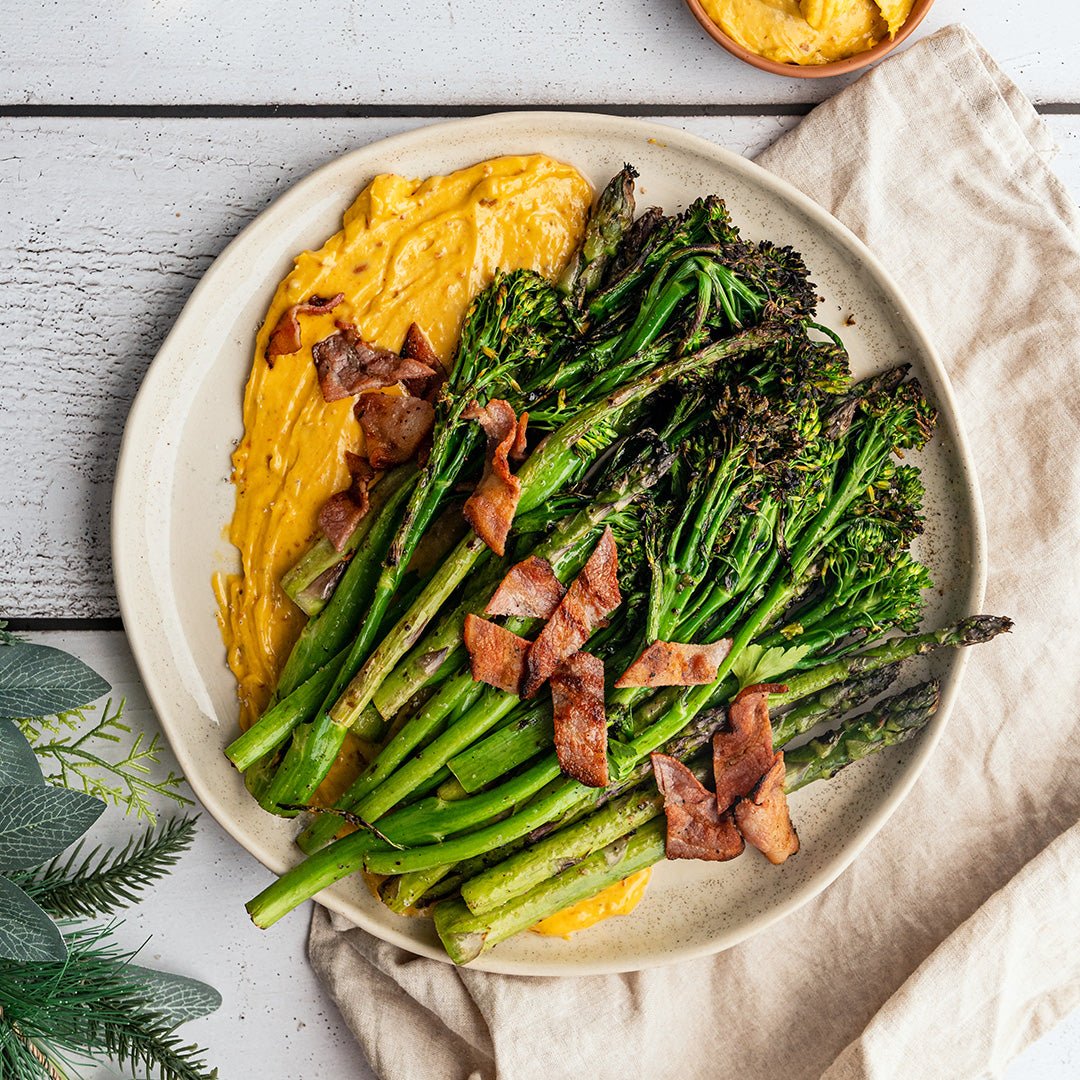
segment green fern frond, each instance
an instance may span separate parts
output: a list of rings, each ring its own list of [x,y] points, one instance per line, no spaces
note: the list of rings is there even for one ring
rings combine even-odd
[[[107,742],[117,743],[132,730],[123,721],[124,700],[113,710],[109,698],[96,721],[92,723],[93,706],[49,717],[42,717],[19,721],[20,726],[43,764],[47,779],[121,807],[125,812],[153,823],[156,819],[150,799],[154,795],[167,798],[182,806],[193,803],[178,790],[185,779],[171,770],[163,780],[153,780],[151,766],[159,763],[161,747],[157,733],[149,740],[140,732],[124,756],[118,761],[109,761],[93,750],[94,743]],[[77,734],[89,722],[89,728]]]
[[[99,845],[79,863],[84,843],[79,843],[67,857],[61,856],[40,870],[21,875],[7,875],[42,908],[55,918],[78,918],[111,913],[136,902],[140,891],[166,876],[193,840],[197,817],[172,818],[155,830],[150,828],[139,837],[132,836],[118,854],[112,847],[102,854]]]

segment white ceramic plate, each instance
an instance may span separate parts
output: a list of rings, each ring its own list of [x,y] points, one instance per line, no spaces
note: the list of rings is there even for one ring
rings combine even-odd
[[[260,811],[221,752],[236,734],[236,695],[217,624],[210,575],[236,567],[236,553],[223,537],[233,509],[229,456],[241,434],[241,402],[257,327],[296,253],[317,246],[339,229],[343,212],[373,175],[391,171],[415,178],[441,174],[499,154],[543,152],[579,167],[599,189],[626,161],[640,169],[638,206],[658,205],[675,213],[700,194],[719,193],[749,239],[769,238],[801,250],[824,299],[819,318],[842,332],[857,375],[908,360],[941,413],[938,434],[919,458],[927,489],[927,531],[917,549],[936,580],[926,617],[935,626],[979,610],[984,586],[983,530],[975,480],[944,372],[910,309],[882,267],[854,236],[792,187],[727,150],[674,128],[617,117],[564,113],[515,113],[457,121],[421,129],[363,147],[316,171],[270,206],[221,254],[197,286],[146,376],[126,425],[113,507],[113,555],[121,612],[144,682],[187,779],[205,806],[234,837],[276,874],[300,860],[292,838],[298,826]],[[949,650],[925,664],[943,681],[942,706],[929,728],[912,744],[866,759],[831,782],[812,785],[791,799],[803,850],[781,869],[752,853],[729,864],[665,863],[657,867],[645,899],[631,917],[611,919],[567,941],[525,934],[500,945],[473,966],[517,974],[589,974],[640,969],[725,949],[798,907],[828,885],[854,858],[906,794],[936,743],[957,690],[966,651]],[[359,880],[347,880],[321,894],[319,900],[380,937],[418,953],[446,960],[428,921],[394,915],[375,901]]]

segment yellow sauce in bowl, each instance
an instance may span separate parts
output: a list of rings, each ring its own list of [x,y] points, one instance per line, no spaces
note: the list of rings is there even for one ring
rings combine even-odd
[[[740,46],[771,61],[802,65],[818,65],[845,59],[871,49],[886,37],[895,35],[908,16],[914,0],[769,0],[700,0],[708,17]]]

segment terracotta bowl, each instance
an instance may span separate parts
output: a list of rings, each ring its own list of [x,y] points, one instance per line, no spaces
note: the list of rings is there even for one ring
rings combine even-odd
[[[914,31],[930,9],[935,0],[915,0],[907,20],[893,38],[886,38],[870,49],[845,59],[819,65],[798,65],[770,60],[750,51],[738,44],[710,19],[699,0],[686,0],[688,7],[707,34],[718,44],[735,57],[761,70],[788,77],[801,78],[820,78],[845,74],[862,68],[880,59],[897,47]]]

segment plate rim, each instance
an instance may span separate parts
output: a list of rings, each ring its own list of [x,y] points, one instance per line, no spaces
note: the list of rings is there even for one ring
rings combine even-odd
[[[322,164],[274,198],[223,248],[196,284],[145,373],[126,420],[118,456],[111,511],[111,549],[115,587],[126,636],[149,699],[185,776],[193,759],[182,740],[174,737],[165,686],[150,653],[149,630],[137,616],[135,599],[140,575],[149,572],[148,562],[124,524],[141,503],[137,481],[144,431],[153,431],[155,392],[164,375],[165,363],[190,318],[213,285],[214,271],[226,265],[265,226],[269,215],[303,202],[308,190],[319,186],[325,174],[348,168],[350,162],[424,142],[434,131],[453,136],[473,129],[545,123],[562,135],[569,125],[581,123],[614,127],[624,134],[648,138],[662,144],[675,144],[741,174],[755,186],[781,195],[823,231],[839,237],[870,270],[920,348],[921,358],[935,373],[938,405],[949,413],[955,433],[955,448],[971,506],[971,577],[969,591],[973,612],[982,606],[986,583],[986,527],[976,471],[948,374],[924,326],[890,272],[858,236],[790,182],[705,137],[653,120],[584,111],[541,109],[490,113],[426,124],[359,146]],[[637,971],[718,953],[767,928],[827,889],[863,850],[911,790],[941,738],[968,663],[967,649],[957,654],[953,676],[929,730],[916,742],[910,767],[859,826],[842,850],[783,902],[732,927],[705,944],[687,944],[632,963],[585,961],[572,965],[517,960],[501,961],[497,949],[469,965],[470,969],[509,974],[571,977]],[[287,868],[268,843],[253,839],[231,820],[197,770],[187,781],[202,804],[231,837],[275,874]],[[444,963],[451,963],[447,954],[370,919],[329,887],[315,899],[386,942]]]

